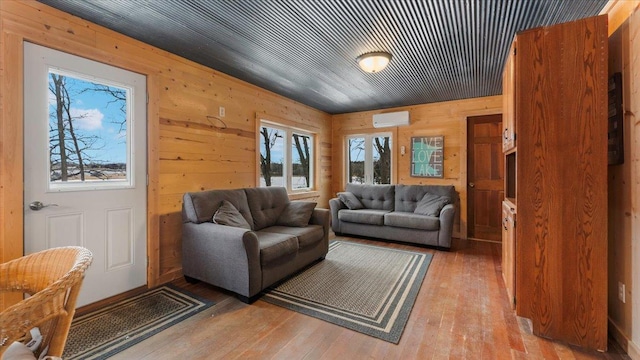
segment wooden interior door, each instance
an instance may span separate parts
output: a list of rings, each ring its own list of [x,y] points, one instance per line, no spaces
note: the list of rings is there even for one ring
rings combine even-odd
[[[468,185],[467,189],[468,201],[467,213],[468,227],[468,237],[485,240],[501,241],[502,229],[501,205],[504,197],[503,165],[504,161],[502,151],[502,118],[500,114],[474,117],[469,117],[467,122],[468,130],[468,161],[467,165],[468,175]]]

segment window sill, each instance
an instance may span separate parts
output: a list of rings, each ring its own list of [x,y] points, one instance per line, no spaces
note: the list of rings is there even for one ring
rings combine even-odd
[[[300,192],[290,193],[288,195],[290,199],[291,200],[316,200],[318,199],[320,195],[319,191],[302,191],[304,192]]]

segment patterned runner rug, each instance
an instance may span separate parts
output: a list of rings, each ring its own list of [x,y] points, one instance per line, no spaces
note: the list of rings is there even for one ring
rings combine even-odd
[[[316,264],[276,287],[266,292],[262,300],[397,344],[399,341],[432,258],[431,254],[385,248],[342,241],[334,241],[330,245],[326,259]]]
[[[132,346],[173,325],[213,305],[211,301],[197,297],[182,290],[168,286],[162,286],[132,298],[127,299],[93,312],[79,317],[73,320],[63,356],[64,359],[105,359]]]

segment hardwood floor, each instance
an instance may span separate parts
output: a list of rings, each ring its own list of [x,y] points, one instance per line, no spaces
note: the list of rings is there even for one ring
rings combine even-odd
[[[455,240],[452,250],[448,252],[399,244],[349,238],[346,240],[435,254],[399,344],[393,344],[359,333],[258,300],[253,305],[246,305],[229,293],[203,283],[189,284],[182,280],[174,281],[175,285],[215,301],[216,305],[116,355],[112,359],[436,359],[630,359],[610,340],[608,353],[591,352],[531,335],[525,320],[519,320],[509,306],[500,267],[501,247],[495,243]]]

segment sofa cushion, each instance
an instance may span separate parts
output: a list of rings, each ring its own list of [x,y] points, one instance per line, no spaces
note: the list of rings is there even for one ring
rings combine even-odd
[[[345,191],[353,193],[361,202],[365,208],[369,209],[386,210],[394,211],[394,185],[368,185],[347,183]]]
[[[413,213],[424,215],[433,216],[439,216],[440,212],[444,206],[450,203],[451,199],[447,196],[443,196],[427,193],[423,198],[417,205]]]
[[[248,204],[253,220],[253,229],[258,230],[275,225],[280,215],[288,204],[290,202],[288,196],[286,189],[282,187],[266,187],[262,188],[246,188],[245,190]]]
[[[435,231],[439,230],[440,226],[440,218],[407,212],[392,212],[384,215],[384,225],[391,226],[415,229]]]
[[[299,248],[297,236],[283,233],[278,233],[258,231],[256,233],[259,244],[261,265],[268,265],[286,256],[296,254]]]
[[[320,225],[310,225],[305,227],[272,226],[261,230],[260,232],[267,232],[280,233],[292,235],[296,236],[298,239],[299,248],[304,248],[310,245],[314,245],[323,239],[324,233],[323,227]]]
[[[310,219],[314,209],[316,205],[316,202],[304,201],[291,201],[285,208],[276,221],[276,225],[280,225],[294,227],[304,227],[308,225]]]
[[[338,192],[337,194],[339,199],[351,210],[356,210],[364,208],[363,204],[361,202],[353,193],[349,192]]]
[[[453,186],[443,185],[405,185],[397,184],[395,190],[395,200],[394,211],[410,212],[414,212],[418,203],[422,200],[425,194],[429,193],[437,195],[446,196],[451,199],[451,203],[455,203],[457,199],[457,194]]]
[[[235,189],[233,190],[212,190],[197,192],[186,193],[183,197],[183,221],[196,223],[211,222],[214,215],[224,200],[229,201],[240,213],[250,225],[254,223],[247,201],[246,195],[244,189]]]
[[[221,205],[215,213],[212,219],[214,223],[222,225],[251,229],[250,225],[240,213],[231,203],[224,199],[221,204]]]
[[[387,210],[383,210],[365,209],[355,210],[343,209],[338,212],[338,217],[340,221],[356,223],[368,224],[375,225],[384,225],[384,215],[390,212]]]

